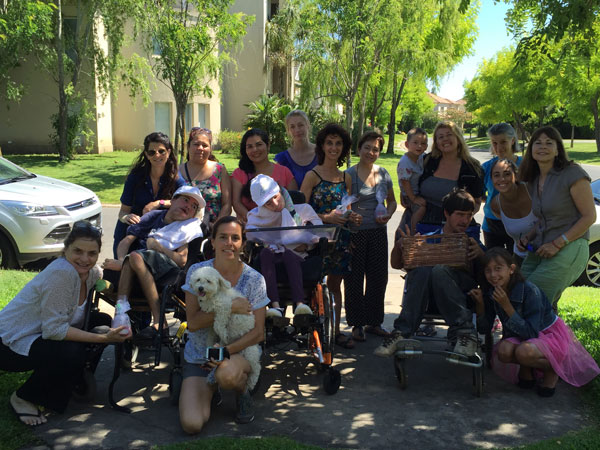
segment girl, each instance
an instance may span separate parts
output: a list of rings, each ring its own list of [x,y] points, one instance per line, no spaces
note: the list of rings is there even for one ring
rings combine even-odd
[[[519,249],[524,252],[531,243],[530,250],[522,266],[523,276],[542,289],[555,308],[563,290],[574,282],[585,268],[589,255],[589,227],[596,221],[596,213],[589,174],[582,168],[568,159],[560,134],[555,128],[547,126],[536,130],[532,135],[519,172],[520,180],[526,182],[531,195],[533,211],[538,220],[536,228],[519,242]]]
[[[180,167],[180,174],[188,185],[196,187],[201,191],[202,196],[206,202],[204,219],[211,227],[218,218],[229,216],[232,210],[231,195],[231,182],[224,164],[217,162],[212,154],[212,131],[205,128],[193,127],[190,132],[187,144],[188,148],[188,161]]]
[[[505,248],[510,252],[513,252],[514,241],[505,229],[503,223],[492,210],[493,199],[497,196],[498,192],[495,187],[494,181],[492,178],[492,169],[498,160],[503,159],[510,161],[518,167],[523,159],[515,154],[519,149],[516,133],[513,127],[507,123],[498,123],[488,129],[487,134],[491,143],[491,150],[493,158],[483,164],[485,189],[487,192],[487,196],[484,207],[484,219],[482,224],[482,228],[484,237],[484,242],[487,248],[499,246]]]
[[[293,231],[248,233],[248,238],[258,240],[265,244],[260,255],[260,268],[267,285],[267,294],[271,302],[270,308],[267,313],[267,317],[283,317],[284,308],[280,308],[275,265],[283,262],[287,273],[292,299],[295,305],[294,315],[313,313],[310,307],[304,303],[304,291],[301,264],[307,254],[308,245],[318,242],[318,237],[308,232],[299,232],[300,236]],[[272,178],[262,174],[257,176],[252,180],[250,188],[253,200],[258,206],[248,213],[248,227],[284,227],[308,224],[321,225],[322,221],[308,204],[293,204],[288,193],[277,184]]]
[[[291,139],[291,147],[275,156],[275,162],[288,168],[293,174],[298,186],[301,187],[306,173],[317,165],[316,145],[309,141],[310,127],[310,123],[308,117],[304,111],[300,110],[294,110],[287,114],[285,120],[286,130]]]
[[[145,137],[142,151],[134,163],[126,179],[121,199],[121,207],[118,215],[119,219],[115,227],[113,253],[116,260],[118,245],[125,236],[128,226],[139,223],[140,217],[150,211],[163,208],[168,208],[173,194],[177,189],[185,184],[184,180],[179,176],[177,169],[177,161],[173,151],[173,147],[167,135],[159,132],[154,132]]]
[[[232,175],[232,185],[233,207],[237,217],[246,223],[248,211],[257,207],[256,203],[252,200],[250,190],[250,184],[252,180],[256,175],[261,174],[267,175],[276,181],[280,186],[290,190],[297,190],[298,186],[291,171],[288,168],[281,165],[272,163],[268,158],[270,148],[269,141],[269,136],[265,131],[256,128],[252,128],[243,135],[240,146],[240,155],[239,168],[235,169]]]
[[[489,329],[496,314],[501,318],[504,332],[503,338],[494,348],[494,369],[500,376],[524,389],[536,387],[536,375],[542,374],[536,393],[543,397],[554,396],[555,386],[559,377],[573,386],[581,386],[589,382],[600,373],[600,369],[594,360],[577,340],[572,332],[555,313],[545,294],[535,285],[524,279],[516,265],[512,263],[511,256],[506,250],[496,247],[487,251],[482,260],[485,276],[484,293],[479,289],[473,289],[469,293],[475,301],[478,327],[481,333]]]
[[[0,369],[12,372],[33,371],[25,383],[11,395],[10,404],[16,414],[23,423],[32,426],[39,425],[48,421],[39,408],[41,406],[60,413],[64,412],[74,390],[81,381],[87,363],[93,371],[98,363],[105,344],[122,342],[131,336],[131,330],[121,334],[125,327],[110,329],[111,319],[107,314],[90,312],[88,329],[103,325],[106,334],[99,334],[83,330],[88,293],[102,274],[101,269],[96,265],[101,245],[101,231],[84,220],[74,223],[72,230],[65,240],[63,255],[51,263],[21,290],[0,313]],[[95,351],[88,351],[89,344],[101,344]]]
[[[387,170],[375,164],[384,145],[384,138],[378,133],[371,131],[364,134],[360,139],[358,145],[359,163],[345,171],[350,175],[352,182],[352,192],[359,198],[352,206],[352,210],[362,216],[362,223],[351,236],[351,246],[353,250],[352,271],[345,276],[346,316],[348,324],[353,326],[353,340],[365,341],[365,332],[385,337],[389,334],[381,327],[384,317],[384,300],[388,277],[387,223],[396,209],[397,205],[393,189],[393,182]]]

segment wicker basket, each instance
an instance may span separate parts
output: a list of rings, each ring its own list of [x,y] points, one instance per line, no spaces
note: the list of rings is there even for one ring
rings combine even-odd
[[[465,267],[469,264],[468,253],[469,237],[464,233],[458,233],[454,234],[446,234],[402,237],[402,253],[405,270],[424,266],[433,266],[439,264],[460,267]]]

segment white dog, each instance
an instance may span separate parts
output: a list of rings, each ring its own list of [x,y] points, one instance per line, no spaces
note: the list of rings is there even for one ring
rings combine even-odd
[[[211,312],[215,314],[213,327],[207,340],[208,346],[213,346],[218,340],[221,346],[225,346],[235,341],[255,327],[255,316],[251,314],[231,314],[231,305],[234,298],[244,296],[240,292],[233,288],[229,282],[223,278],[217,270],[209,266],[205,266],[195,270],[190,276],[189,285],[197,294],[200,307],[204,312]],[[252,370],[248,377],[247,385],[250,390],[256,385],[261,370],[259,345],[255,344],[244,349],[240,353],[249,363]]]

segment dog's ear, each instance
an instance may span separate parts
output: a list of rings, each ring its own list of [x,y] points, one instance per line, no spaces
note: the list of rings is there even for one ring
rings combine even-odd
[[[219,276],[219,283],[222,289],[230,289],[232,284],[221,276]]]

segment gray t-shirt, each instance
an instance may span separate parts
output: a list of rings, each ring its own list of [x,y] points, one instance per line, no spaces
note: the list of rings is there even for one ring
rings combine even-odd
[[[397,175],[400,188],[402,185],[401,180],[409,180],[414,195],[419,195],[419,180],[424,170],[424,163],[423,165],[424,154],[421,154],[416,162],[412,161],[407,154],[404,154],[398,163],[397,168]],[[408,200],[408,198],[404,192],[402,192],[402,197]]]
[[[352,204],[352,210],[363,217],[361,225],[355,229],[362,230],[371,229],[386,226],[375,222],[375,212],[378,202],[376,196],[378,189],[385,193],[385,198],[390,189],[393,189],[393,183],[389,174],[385,168],[377,166],[378,174],[378,180],[374,187],[370,187],[365,185],[358,175],[356,164],[345,171],[351,176],[352,182],[352,187],[351,194],[358,196],[358,201]]]
[[[557,238],[570,229],[581,217],[570,194],[570,188],[577,181],[584,178],[590,182],[590,178],[586,171],[577,164],[566,166],[563,170],[557,171],[553,168],[547,174],[541,197],[538,190],[539,176],[527,185],[532,201],[532,210],[538,219],[536,236],[532,242],[536,248]],[[581,237],[589,240],[589,230]]]
[[[457,181],[434,176],[430,176],[421,183],[421,190],[420,195],[427,201],[426,209],[426,213],[422,221],[424,223],[431,223],[440,224],[445,220],[442,207],[442,199],[457,186]]]

